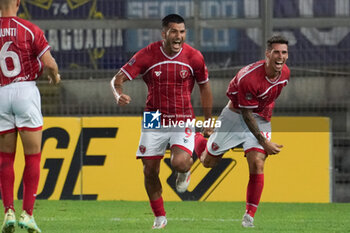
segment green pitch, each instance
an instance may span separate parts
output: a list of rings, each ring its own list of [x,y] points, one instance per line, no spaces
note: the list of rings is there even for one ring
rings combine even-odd
[[[350,204],[295,204],[261,203],[255,218],[255,229],[245,229],[241,227],[241,220],[245,207],[244,202],[194,202],[190,201],[180,202],[165,202],[165,207],[167,212],[168,224],[165,229],[151,230],[154,218],[148,202],[110,201],[55,201],[37,200],[35,210],[35,218],[38,225],[44,233],[110,233],[114,232],[127,233],[154,232],[159,231],[173,233],[202,233],[247,232],[264,232],[269,233],[276,232],[301,233],[340,232],[338,233],[350,232]],[[21,202],[17,201],[15,204],[17,220],[21,210]],[[16,233],[26,232],[16,227]]]

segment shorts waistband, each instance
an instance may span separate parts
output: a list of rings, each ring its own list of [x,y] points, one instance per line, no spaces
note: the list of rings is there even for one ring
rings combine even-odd
[[[22,82],[17,82],[11,83],[7,85],[3,86],[0,86],[0,88],[4,88],[2,89],[9,88],[25,87],[32,86],[36,86],[36,82],[34,81],[20,81]]]

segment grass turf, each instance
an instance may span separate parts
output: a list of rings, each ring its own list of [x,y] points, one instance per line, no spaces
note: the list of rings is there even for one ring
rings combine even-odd
[[[245,232],[263,232],[270,233],[275,232],[304,233],[335,232],[350,232],[350,204],[342,204],[338,203],[328,204],[270,203],[261,203],[255,218],[255,228],[245,229],[241,227],[241,219],[246,205],[241,202],[204,202],[186,201],[184,202],[165,202],[165,208],[167,212],[168,226],[160,231],[171,233],[198,233]],[[69,233],[110,233],[114,232],[127,233],[154,232],[151,228],[154,218],[148,202],[112,201],[57,201],[37,200],[34,212],[36,221],[43,233]],[[21,202],[16,201],[15,206],[17,210],[16,214],[17,218],[21,212]],[[25,232],[24,230],[16,228],[16,233]]]

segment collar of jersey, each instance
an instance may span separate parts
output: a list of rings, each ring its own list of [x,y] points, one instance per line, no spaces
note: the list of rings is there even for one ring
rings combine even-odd
[[[181,48],[179,52],[172,57],[168,56],[164,51],[161,45],[160,48],[160,49],[164,56],[169,59],[172,60],[176,58],[178,55],[179,57],[179,55],[182,51],[183,48]]]
[[[273,81],[270,80],[267,76],[266,74],[265,76],[266,80],[270,83],[273,84],[277,83],[280,79],[282,75],[282,69],[278,77]]]

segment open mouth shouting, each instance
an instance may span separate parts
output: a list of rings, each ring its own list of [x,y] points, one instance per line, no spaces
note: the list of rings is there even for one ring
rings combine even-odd
[[[182,45],[182,41],[180,40],[176,40],[172,42],[172,47],[174,51],[179,51],[181,49]]]
[[[282,61],[277,61],[276,60],[275,65],[276,70],[280,70],[278,71],[282,70],[284,62]]]

